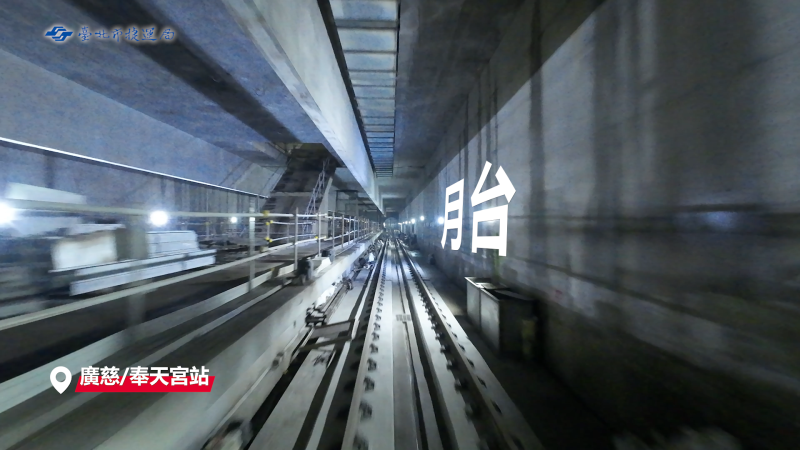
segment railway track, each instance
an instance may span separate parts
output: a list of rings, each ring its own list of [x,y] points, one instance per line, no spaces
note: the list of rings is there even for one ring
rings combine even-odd
[[[424,275],[401,242],[391,239],[375,248],[378,254],[374,266],[354,272],[351,290],[343,289],[323,307],[310,312],[310,324],[293,352],[290,367],[251,422],[254,439],[241,447],[254,450],[301,449],[372,449],[514,449],[537,450],[543,448],[507,393],[503,389],[434,288],[426,283]]]

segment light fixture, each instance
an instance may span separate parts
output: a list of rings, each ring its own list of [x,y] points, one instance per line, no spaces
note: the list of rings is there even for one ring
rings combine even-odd
[[[413,219],[411,220],[412,224],[415,224],[417,222],[415,221],[417,220]]]
[[[0,203],[0,224],[7,224],[15,220],[16,210],[4,203]]]
[[[424,216],[420,216],[420,220],[421,222],[425,220],[425,217]]]
[[[230,218],[230,223],[234,224],[238,223],[238,217],[234,217],[236,216]]]
[[[442,217],[438,217],[437,221],[439,225],[444,223],[444,219]]]
[[[160,227],[165,225],[169,222],[169,217],[167,213],[163,211],[155,211],[150,214],[150,223],[155,226]]]

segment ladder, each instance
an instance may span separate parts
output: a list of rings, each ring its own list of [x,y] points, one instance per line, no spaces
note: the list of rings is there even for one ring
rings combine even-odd
[[[326,173],[327,171],[329,158],[326,158],[323,162],[323,166],[316,183],[312,191],[310,199],[304,214],[307,216],[317,214],[317,198],[324,193],[326,181]],[[312,225],[316,221],[312,218],[304,217],[303,233],[305,235],[309,234],[309,231]]]

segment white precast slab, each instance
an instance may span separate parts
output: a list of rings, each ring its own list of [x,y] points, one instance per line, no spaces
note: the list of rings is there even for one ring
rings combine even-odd
[[[380,450],[393,450],[395,442],[394,430],[393,329],[395,318],[392,313],[392,282],[385,281],[385,274],[381,274],[378,287],[370,315],[368,328],[345,433],[343,448],[358,448],[356,442],[365,442],[369,449]]]
[[[145,280],[206,266],[213,265],[216,260],[215,256],[207,253],[215,251],[210,251],[199,252],[194,255],[186,255],[186,258],[180,261],[156,265],[136,270],[132,270],[125,272],[72,282],[70,286],[70,291],[71,295],[78,295],[112,287],[119,286],[137,281]]]
[[[55,240],[51,249],[52,264],[55,270],[60,270],[105,264],[116,262],[118,258],[115,233],[111,231],[101,231],[90,234],[81,235]]]
[[[179,252],[197,251],[199,249],[198,236],[194,231],[188,230],[182,230],[182,231],[150,232],[147,235],[149,257],[160,255]]]
[[[147,236],[148,242],[155,243],[177,242],[182,241],[197,241],[198,238],[196,232],[191,230],[181,230],[179,231],[147,232]]]
[[[365,438],[371,449],[380,450],[387,450],[394,449],[395,440],[394,419],[394,387],[393,328],[396,324],[396,319],[393,312],[392,301],[392,282],[386,281],[382,275],[372,318],[372,322],[380,326],[377,339],[370,335],[367,339],[371,342],[366,346],[364,351],[369,353],[368,359],[375,363],[373,368],[368,362],[365,378],[359,379],[361,394],[361,401],[365,407],[370,409],[369,417],[361,417],[358,426],[357,432]]]

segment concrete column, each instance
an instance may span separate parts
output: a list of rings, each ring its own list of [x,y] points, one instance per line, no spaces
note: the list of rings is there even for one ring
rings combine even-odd
[[[123,241],[121,244],[121,256],[125,259],[130,259],[135,260],[137,265],[148,257],[147,225],[145,217],[134,217],[127,223],[125,232],[120,234]],[[130,296],[126,299],[126,323],[129,334],[129,340],[136,341],[139,337],[135,327],[144,322],[146,310],[146,294],[143,293]],[[134,287],[143,285],[147,281],[137,281],[125,287]]]

